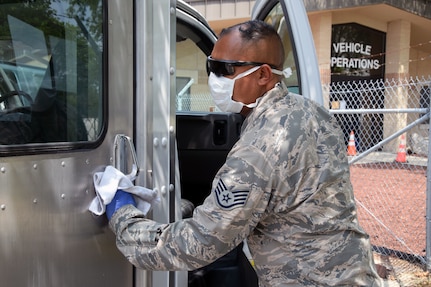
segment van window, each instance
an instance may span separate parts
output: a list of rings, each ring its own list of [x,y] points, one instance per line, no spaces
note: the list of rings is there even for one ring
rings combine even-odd
[[[102,1],[49,1],[7,1],[0,4],[0,145],[12,145],[34,143],[94,141],[100,135],[102,115],[102,55],[103,43],[102,22],[103,16]]]
[[[176,96],[176,107],[177,111],[199,111],[206,112],[215,111],[215,105],[210,94],[208,86],[208,75],[206,69],[206,59],[212,48],[204,52],[199,45],[203,38],[190,26],[185,25],[181,23],[177,23],[176,63],[176,69],[177,73],[176,82],[177,95]]]
[[[290,67],[292,71],[292,75],[288,78],[285,78],[284,81],[288,88],[292,92],[299,93],[299,84],[298,80],[299,78],[296,60],[294,56],[294,51],[292,47],[291,36],[287,21],[284,16],[282,8],[280,3],[279,3],[273,7],[264,20],[266,22],[272,25],[278,32],[283,42],[285,53],[284,69]]]

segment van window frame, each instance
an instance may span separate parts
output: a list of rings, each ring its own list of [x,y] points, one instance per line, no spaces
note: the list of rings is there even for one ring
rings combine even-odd
[[[101,18],[101,30],[102,36],[100,56],[101,63],[100,64],[100,76],[101,82],[99,86],[102,90],[98,96],[99,103],[98,103],[97,107],[100,111],[98,118],[100,121],[97,135],[95,139],[82,141],[64,141],[38,142],[15,144],[8,144],[0,145],[0,157],[19,156],[27,155],[44,154],[66,152],[77,150],[89,150],[94,149],[101,145],[107,133],[108,119],[108,92],[108,73],[107,69],[108,65],[108,22],[106,21],[108,12],[108,2],[102,0],[100,1],[102,13]],[[80,30],[87,39],[86,45],[92,45],[91,40],[86,33],[87,31]],[[82,23],[77,23],[80,28]]]
[[[303,87],[301,79],[301,68],[299,64],[298,54],[297,47],[293,33],[291,25],[291,19],[289,19],[289,13],[287,12],[287,8],[285,2],[281,0],[276,0],[272,1],[268,1],[267,5],[261,6],[261,10],[258,11],[254,18],[259,20],[266,21],[270,13],[274,10],[277,5],[280,5],[282,10],[285,21],[289,39],[291,47],[293,54],[293,58],[295,65],[295,70],[292,70],[292,73],[296,73],[297,77],[297,85],[298,91],[294,92],[302,95],[303,91]],[[286,60],[287,55],[285,55]],[[285,51],[286,53],[286,46]],[[288,67],[283,67],[286,68]]]

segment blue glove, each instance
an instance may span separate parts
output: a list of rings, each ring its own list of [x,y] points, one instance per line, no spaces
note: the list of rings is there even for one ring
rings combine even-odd
[[[130,204],[136,206],[135,200],[131,194],[122,190],[117,190],[117,191],[114,197],[111,202],[107,205],[106,206],[106,215],[108,219],[109,221],[115,212],[117,210],[123,206]]]

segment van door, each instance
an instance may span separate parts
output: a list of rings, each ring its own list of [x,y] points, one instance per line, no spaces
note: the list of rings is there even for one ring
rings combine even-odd
[[[0,208],[0,277],[2,286],[133,286],[133,268],[116,248],[114,235],[107,226],[105,216],[93,216],[87,209],[95,195],[93,186],[92,175],[112,163],[114,138],[118,134],[133,136],[133,97],[134,93],[133,66],[133,5],[132,1],[114,0],[15,1],[0,2]]]

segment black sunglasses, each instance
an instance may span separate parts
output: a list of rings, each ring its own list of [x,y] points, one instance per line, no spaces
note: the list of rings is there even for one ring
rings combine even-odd
[[[234,66],[260,66],[268,63],[254,62],[245,61],[225,60],[216,60],[209,56],[207,58],[207,70],[208,74],[212,72],[213,73],[218,76],[222,76],[233,75],[235,72]],[[273,65],[268,64],[272,69],[276,69],[277,68]]]

